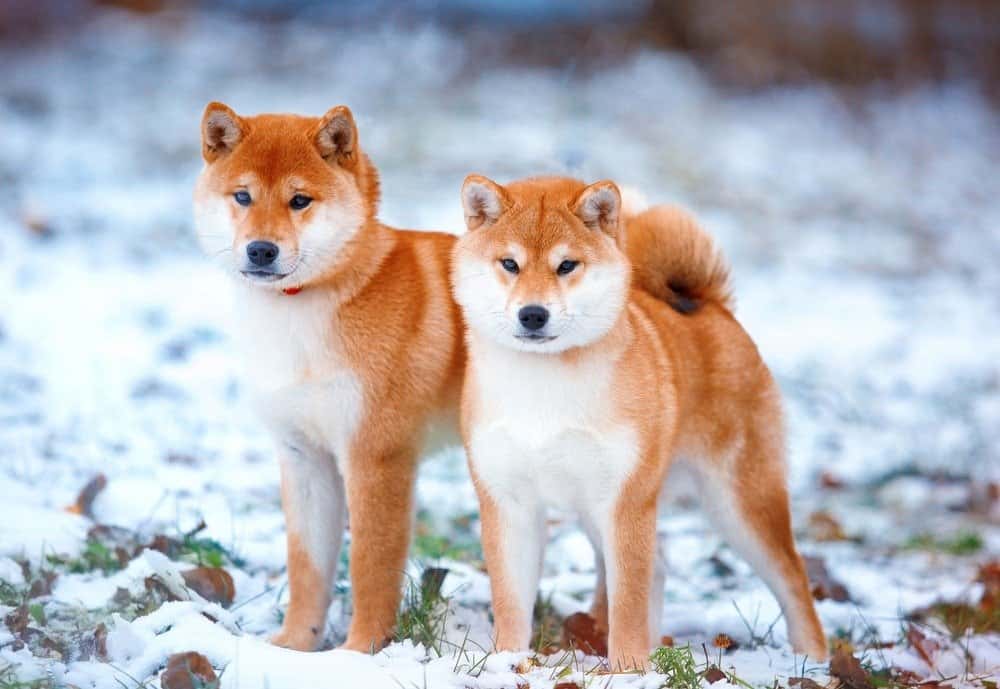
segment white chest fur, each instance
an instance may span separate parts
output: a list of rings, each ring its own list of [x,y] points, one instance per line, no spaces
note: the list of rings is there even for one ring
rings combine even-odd
[[[481,409],[470,435],[472,460],[478,476],[496,499],[520,501],[530,495],[544,503],[579,509],[613,500],[638,461],[636,431],[615,418],[612,390],[613,364],[606,360],[566,363],[552,355],[518,352],[481,339],[471,344],[472,368]]]
[[[323,292],[306,290],[294,296],[242,285],[237,300],[237,327],[240,332],[239,341],[244,350],[245,373],[243,379],[251,390],[258,412],[281,442],[295,447],[305,442],[335,455],[341,470],[362,413],[364,398],[361,384],[340,353],[340,335],[337,329],[336,306],[331,297]]]

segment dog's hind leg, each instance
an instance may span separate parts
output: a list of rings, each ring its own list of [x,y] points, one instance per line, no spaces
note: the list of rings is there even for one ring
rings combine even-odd
[[[413,511],[413,490],[416,474],[416,444],[392,451],[363,453],[356,449],[345,472],[352,534],[350,566],[354,611],[344,649],[365,652],[379,651],[391,638],[394,633],[412,527]]]
[[[667,568],[665,535],[657,533],[655,546],[656,550],[654,557],[653,576],[649,599],[649,629],[651,637],[651,645],[655,647],[660,645],[662,616],[664,596],[664,590]]]
[[[591,544],[594,551],[594,561],[596,574],[594,596],[590,611],[590,615],[594,618],[597,628],[606,636],[608,632],[608,600],[606,566],[599,532],[597,526],[585,516],[581,520],[581,526]]]
[[[777,598],[787,623],[789,638],[794,649],[818,661],[827,658],[827,643],[815,609],[804,565],[794,543],[780,437],[760,433],[755,429],[749,429],[740,445],[728,456],[696,466],[703,508],[726,542],[751,565]]]

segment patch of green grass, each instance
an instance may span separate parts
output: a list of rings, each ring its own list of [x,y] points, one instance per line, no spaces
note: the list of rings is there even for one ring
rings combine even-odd
[[[661,647],[655,650],[650,656],[650,662],[654,671],[667,677],[666,682],[661,686],[673,689],[700,689],[701,683],[701,677],[691,650],[690,646],[682,647]]]
[[[414,553],[417,558],[424,560],[432,560],[449,559],[461,562],[476,562],[482,560],[482,553],[480,545],[476,542],[470,542],[454,541],[445,536],[431,533],[418,533],[414,540]]]
[[[23,605],[27,605],[29,613],[38,625],[45,625],[45,613],[42,604],[29,602],[36,598],[48,595],[51,591],[52,585],[57,576],[53,571],[42,568],[37,568],[26,562],[20,562],[26,580],[16,584],[12,582],[0,579],[0,605],[17,608]]]
[[[536,601],[533,612],[533,633],[530,647],[539,653],[549,653],[552,647],[559,643],[562,635],[563,618],[556,611],[551,601],[551,595],[547,598],[542,598],[540,594]]]
[[[988,606],[976,606],[963,603],[944,603],[937,603],[914,614],[917,619],[927,619],[932,618],[940,621],[948,630],[955,639],[965,636],[970,629],[976,634],[1000,633],[1000,607],[992,608]]]
[[[13,665],[8,665],[0,669],[0,689],[55,689],[55,684],[46,678],[31,680],[22,680],[18,679],[17,674]]]
[[[242,559],[235,556],[217,541],[210,538],[197,538],[193,536],[186,536],[180,545],[180,557],[201,566],[220,567],[230,564],[241,568],[245,563]]]
[[[864,669],[868,675],[869,682],[877,689],[903,689],[913,686],[912,681],[906,682],[901,682],[897,676],[897,672],[891,668],[879,668],[877,669],[868,667],[863,664]]]
[[[0,579],[0,605],[15,607],[19,605],[23,602],[25,593],[22,589],[7,581]]]
[[[106,607],[93,612],[109,617],[114,614],[118,614],[128,621],[150,614],[161,607],[164,603],[173,599],[170,593],[156,576],[148,578],[145,582],[145,589],[139,593],[133,593],[124,588],[119,588],[113,596]]]
[[[413,545],[414,555],[421,560],[432,560],[449,559],[457,561],[473,563],[483,561],[483,556],[480,541],[472,532],[471,524],[478,514],[456,516],[441,524],[428,510],[420,510],[417,515],[415,534]]]
[[[442,644],[445,634],[445,627],[451,601],[440,593],[442,577],[438,574],[444,570],[426,569],[419,580],[408,578],[402,606],[397,616],[395,640],[409,639],[442,656]]]
[[[79,555],[71,557],[59,554],[47,555],[46,562],[61,572],[76,573],[102,572],[106,575],[123,569],[133,557],[137,556],[144,548],[151,548],[162,552],[170,558],[189,562],[199,566],[220,567],[231,565],[238,567],[245,567],[245,561],[234,554],[215,539],[196,535],[206,527],[203,521],[196,528],[177,537],[172,537],[161,534],[148,541],[135,532],[117,527],[97,526],[89,532],[83,549]]]
[[[46,555],[46,563],[59,570],[70,573],[88,573],[98,571],[108,574],[121,570],[124,566],[122,559],[116,550],[94,536],[89,536],[81,553],[74,557],[57,554]]]
[[[906,550],[920,550],[941,552],[959,556],[976,554],[983,549],[984,543],[983,538],[975,531],[963,531],[951,537],[945,538],[940,538],[928,533],[918,534],[908,539],[902,547]]]
[[[29,615],[38,625],[43,626],[46,624],[46,617],[43,605],[39,603],[33,603],[28,606]]]

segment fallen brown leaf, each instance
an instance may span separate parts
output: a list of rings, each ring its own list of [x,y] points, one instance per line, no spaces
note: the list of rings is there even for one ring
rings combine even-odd
[[[840,582],[832,577],[826,567],[824,560],[819,557],[807,556],[803,558],[805,563],[813,597],[818,600],[830,599],[840,603],[850,601],[850,596],[846,587]]]
[[[918,654],[930,668],[935,669],[934,655],[940,648],[938,643],[928,638],[915,625],[911,624],[908,626],[906,639]]]
[[[810,537],[814,540],[821,542],[832,542],[849,540],[840,523],[832,514],[826,511],[817,511],[810,514],[808,528]]]
[[[103,662],[108,661],[107,650],[107,626],[103,623],[99,623],[92,634],[83,636],[77,645],[74,656],[78,660],[90,660],[95,658]]]
[[[914,672],[909,670],[902,670],[894,667],[892,674],[892,678],[897,682],[904,685],[919,685],[921,682],[921,676]]]
[[[448,568],[428,567],[423,570],[421,577],[421,589],[425,597],[436,597],[440,596],[441,589],[446,578],[449,572]]]
[[[95,652],[96,657],[104,663],[108,660],[107,640],[108,632],[106,625],[104,623],[100,623],[95,630],[94,634]]]
[[[523,659],[513,670],[518,674],[526,674],[530,672],[534,669],[541,666],[541,664],[535,656],[530,656]]]
[[[980,567],[976,580],[984,585],[984,591],[979,604],[981,610],[986,613],[993,613],[1000,609],[1000,561],[995,560],[986,563]]]
[[[713,664],[704,672],[702,676],[709,684],[713,684],[719,681],[726,679],[726,674]]]
[[[235,597],[235,586],[231,575],[222,568],[204,567],[198,567],[181,573],[186,585],[208,601],[218,603],[224,607],[231,605]]]
[[[154,575],[144,579],[144,586],[147,593],[157,599],[163,601],[175,601],[180,599],[158,576]],[[131,600],[131,595],[127,590],[119,589],[116,593],[116,598],[119,594],[118,591],[125,591],[126,600]]]
[[[207,658],[199,653],[190,652],[171,655],[168,659],[166,669],[161,678],[162,689],[214,689],[218,687],[218,679],[213,668]]]
[[[823,471],[820,476],[820,483],[822,488],[833,490],[838,490],[843,488],[845,484],[841,478],[827,471]]]
[[[868,675],[857,658],[841,649],[837,649],[831,659],[829,667],[830,675],[837,678],[849,689],[874,689]]]
[[[27,605],[22,604],[7,614],[4,618],[4,623],[12,634],[19,635],[24,632],[27,627],[30,620],[30,613]]]
[[[41,570],[38,574],[32,581],[27,594],[29,599],[35,598],[48,595],[52,593],[54,583],[58,576],[53,570]]]
[[[580,689],[580,686],[576,682],[572,681],[567,681],[563,682],[560,682],[554,685],[553,689]]]
[[[797,686],[803,689],[825,689],[824,687],[812,679],[804,677],[791,677],[788,681],[789,686]]]
[[[158,534],[147,544],[138,548],[136,554],[144,548],[155,550],[164,554],[173,559],[179,552],[182,545],[180,541],[162,534]]]
[[[99,473],[87,483],[78,495],[75,502],[66,508],[67,512],[84,516],[93,519],[93,515],[92,510],[95,499],[107,486],[107,477],[103,474]]]
[[[606,632],[598,628],[595,618],[586,613],[578,612],[566,618],[563,623],[562,630],[563,646],[576,648],[589,655],[606,656],[608,651]]]

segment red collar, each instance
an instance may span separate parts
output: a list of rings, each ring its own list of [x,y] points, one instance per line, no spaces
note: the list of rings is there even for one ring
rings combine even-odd
[[[302,291],[302,287],[291,287],[282,289],[283,294],[291,296],[295,295]]]

